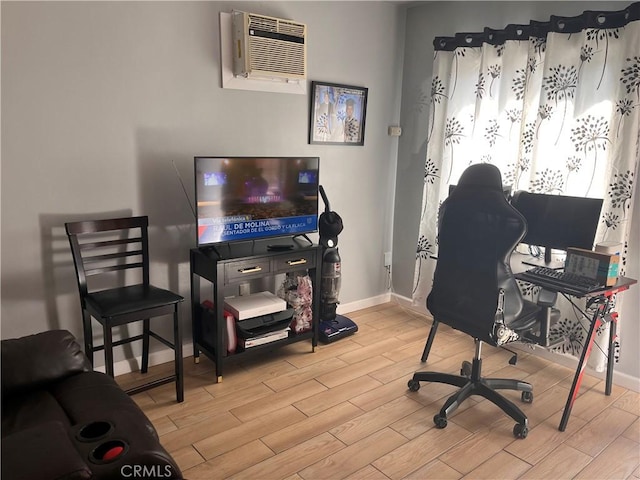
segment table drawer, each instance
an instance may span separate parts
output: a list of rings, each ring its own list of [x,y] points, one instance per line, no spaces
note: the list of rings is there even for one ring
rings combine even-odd
[[[315,251],[309,251],[307,252],[298,252],[287,255],[274,258],[275,266],[274,268],[276,272],[281,272],[299,270],[313,268],[315,267],[316,253]]]
[[[271,273],[269,258],[264,257],[256,259],[239,262],[233,262],[226,264],[224,268],[225,284],[235,282],[239,282],[262,277]]]

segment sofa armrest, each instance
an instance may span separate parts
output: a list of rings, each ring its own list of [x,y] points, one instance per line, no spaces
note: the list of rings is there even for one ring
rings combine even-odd
[[[72,334],[65,330],[52,330],[15,339],[9,339],[0,341],[2,395],[11,395],[34,389],[74,374],[91,370],[91,365]]]
[[[52,421],[8,435],[2,438],[1,447],[2,460],[1,465],[2,480],[88,480],[93,478],[92,471],[73,445],[64,426],[60,422]]]

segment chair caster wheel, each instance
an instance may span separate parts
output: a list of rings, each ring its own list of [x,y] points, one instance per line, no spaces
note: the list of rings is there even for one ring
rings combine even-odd
[[[521,400],[525,403],[532,403],[533,399],[533,392],[523,391],[521,395]]]
[[[527,437],[528,433],[528,428],[526,425],[520,424],[515,424],[513,431],[514,436],[517,438],[523,439]]]
[[[472,365],[471,363],[467,361],[463,361],[461,366],[460,375],[463,376],[467,377],[471,377],[472,371]]]
[[[438,414],[436,414],[433,419],[434,423],[437,428],[442,429],[446,427],[447,425],[447,418]]]
[[[415,392],[419,390],[420,388],[420,382],[416,380],[412,379],[408,381],[408,387],[410,391]]]

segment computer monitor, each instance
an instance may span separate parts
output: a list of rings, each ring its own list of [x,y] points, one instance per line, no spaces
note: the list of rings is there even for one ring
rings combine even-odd
[[[518,190],[513,196],[511,203],[524,217],[527,223],[527,232],[522,241],[527,244],[545,248],[545,264],[551,264],[551,249],[567,250],[570,246],[591,250],[593,245],[603,203],[602,199],[533,193]]]

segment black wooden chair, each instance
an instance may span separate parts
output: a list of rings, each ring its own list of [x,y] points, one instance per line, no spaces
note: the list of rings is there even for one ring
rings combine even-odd
[[[523,299],[509,264],[511,253],[526,233],[526,223],[521,214],[510,205],[503,192],[500,172],[494,165],[478,163],[463,172],[457,187],[441,206],[438,237],[439,248],[432,290],[427,299],[427,307],[433,316],[434,322],[422,357],[425,361],[438,325],[444,323],[475,338],[475,355],[472,362],[463,362],[460,375],[436,372],[416,372],[408,383],[410,391],[418,391],[421,382],[436,382],[454,385],[461,388],[448,399],[438,414],[433,417],[437,428],[446,428],[447,420],[464,400],[472,395],[479,395],[493,402],[517,422],[513,430],[515,437],[526,438],[528,431],[527,417],[518,406],[495,390],[508,389],[521,391],[521,400],[529,403],[533,400],[532,385],[519,380],[486,378],[481,377],[481,350],[482,342],[497,346],[524,339],[524,335],[539,326],[541,316],[546,313],[542,307]]]
[[[65,223],[77,276],[83,322],[85,353],[93,365],[95,351],[104,350],[106,374],[114,377],[113,347],[142,339],[142,354],[141,373],[148,371],[150,338],[154,338],[175,351],[175,374],[126,390],[130,395],[161,385],[175,381],[177,402],[182,402],[184,398],[181,328],[179,311],[183,297],[168,290],[157,288],[149,283],[148,216]],[[150,329],[150,317],[173,315],[173,340],[169,341]],[[143,333],[113,342],[112,337],[112,328],[138,321],[143,321]],[[104,342],[99,346],[93,345],[92,316],[102,325]]]

